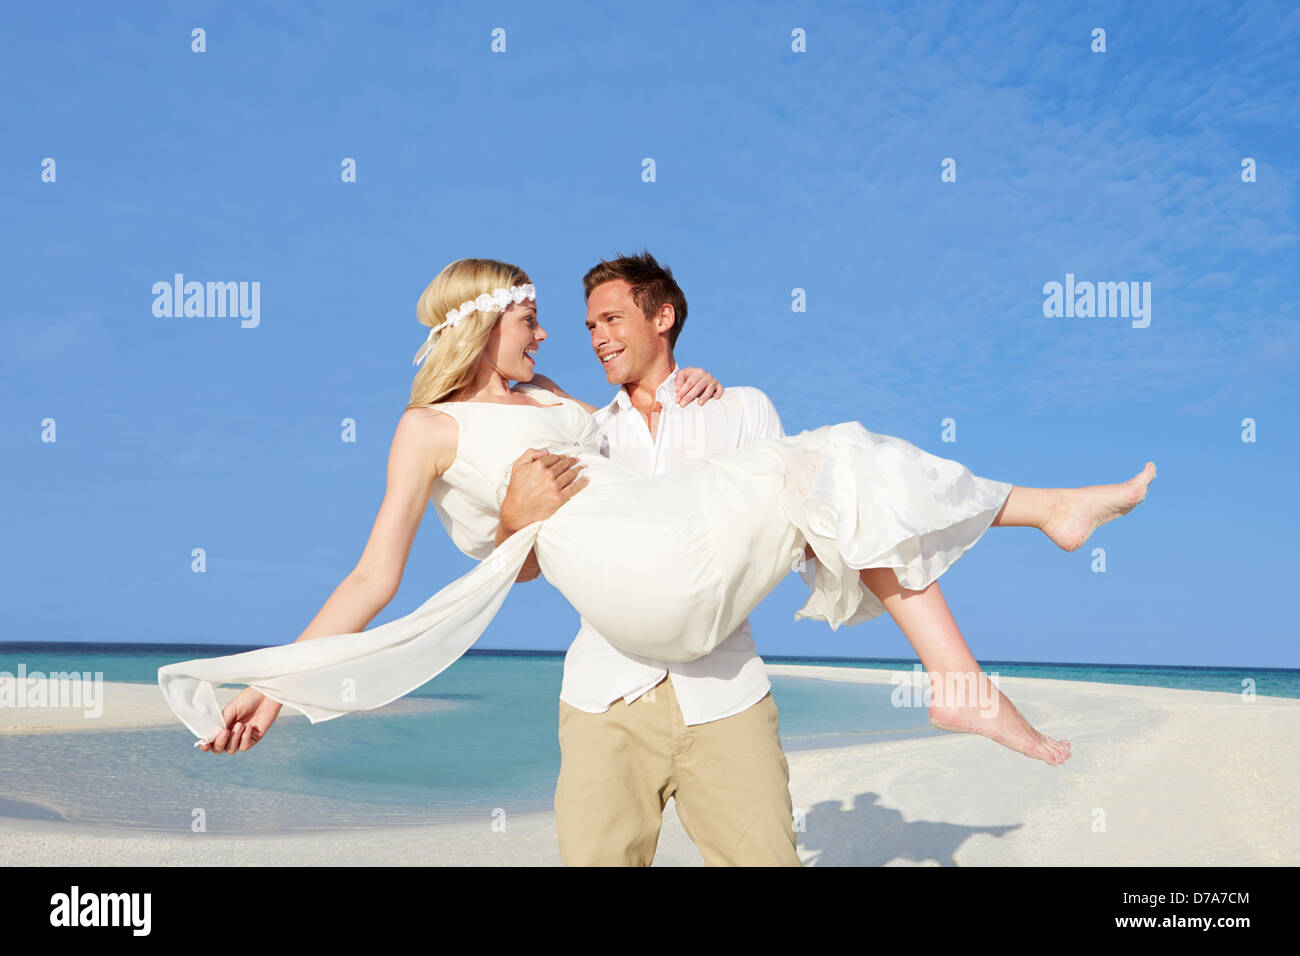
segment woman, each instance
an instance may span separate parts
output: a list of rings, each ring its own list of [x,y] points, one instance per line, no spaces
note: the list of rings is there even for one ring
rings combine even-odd
[[[814,571],[804,575],[814,592],[798,616],[826,620],[833,628],[874,618],[901,593],[925,591],[992,524],[1040,527],[1060,547],[1073,551],[1101,524],[1128,511],[1144,498],[1154,465],[1123,484],[1079,489],[1031,489],[976,477],[955,461],[935,457],[900,439],[870,433],[856,423],[827,426],[710,458],[699,472],[635,476],[599,455],[593,409],[561,392],[532,385],[535,350],[544,339],[528,277],[518,266],[469,258],[449,264],[421,295],[417,313],[431,331],[416,360],[425,360],[394,439],[385,500],[361,560],[295,644],[160,667],[158,681],[169,704],[207,749],[231,753],[257,742],[286,702],[316,722],[380,706],[420,686],[456,660],[483,632],[533,552],[542,573],[610,642],[628,652],[662,660],[687,661],[709,653],[807,553],[816,558]],[[1069,758],[1069,743],[1039,735],[997,689],[981,683],[974,699],[959,699],[937,674],[982,675],[955,627],[937,622],[936,635],[908,636],[935,681],[931,721],[946,730],[980,733],[1029,756],[1057,765]],[[457,546],[482,562],[407,616],[359,634],[396,591],[409,548],[429,498]],[[497,543],[499,510],[514,462],[529,447],[572,456],[586,468],[560,509]],[[222,713],[212,689],[220,682],[250,684]]]

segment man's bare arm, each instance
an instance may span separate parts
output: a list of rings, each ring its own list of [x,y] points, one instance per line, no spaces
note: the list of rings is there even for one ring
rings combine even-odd
[[[497,546],[518,531],[530,524],[547,518],[588,483],[589,479],[580,476],[582,468],[575,457],[551,454],[537,449],[529,449],[515,461],[500,512],[500,519],[495,538]],[[531,550],[516,581],[530,581],[541,575],[536,559],[535,550]]]
[[[524,582],[533,580],[540,576],[540,567],[537,561],[535,549],[531,549],[526,557],[515,582]],[[504,524],[499,524],[495,536],[494,547],[498,547],[519,529],[511,530]]]

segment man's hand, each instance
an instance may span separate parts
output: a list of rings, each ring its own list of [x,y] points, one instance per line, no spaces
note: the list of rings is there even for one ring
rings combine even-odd
[[[685,406],[698,397],[698,404],[702,405],[711,399],[719,397],[723,394],[723,387],[711,374],[698,367],[679,368],[676,380],[678,405]]]
[[[536,449],[529,449],[515,461],[500,512],[500,522],[496,538],[498,545],[523,527],[551,516],[558,508],[589,483],[589,478],[579,476],[583,468],[574,457],[555,455]]]

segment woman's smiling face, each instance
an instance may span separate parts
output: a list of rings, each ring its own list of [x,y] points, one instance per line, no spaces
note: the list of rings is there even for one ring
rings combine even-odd
[[[484,357],[500,375],[509,380],[526,382],[533,377],[535,364],[533,354],[547,334],[537,321],[537,311],[534,301],[525,299],[506,308],[490,334],[484,352]]]

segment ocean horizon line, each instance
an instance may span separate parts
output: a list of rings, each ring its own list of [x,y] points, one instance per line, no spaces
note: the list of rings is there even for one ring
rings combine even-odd
[[[0,641],[0,652],[7,653],[117,649],[167,653],[173,652],[204,656],[203,652],[214,652],[209,656],[223,656],[280,645],[241,644],[165,643],[100,641]],[[1004,665],[1023,667],[1076,668],[1103,668],[1145,670],[1249,671],[1263,671],[1300,674],[1300,667],[1243,664],[1227,665],[1028,660],[977,659],[981,666]],[[759,655],[766,663],[807,663],[876,664],[912,668],[920,665],[916,658],[856,657],[833,655],[763,654],[760,650]],[[567,650],[504,648],[471,648],[464,656],[565,658]]]

